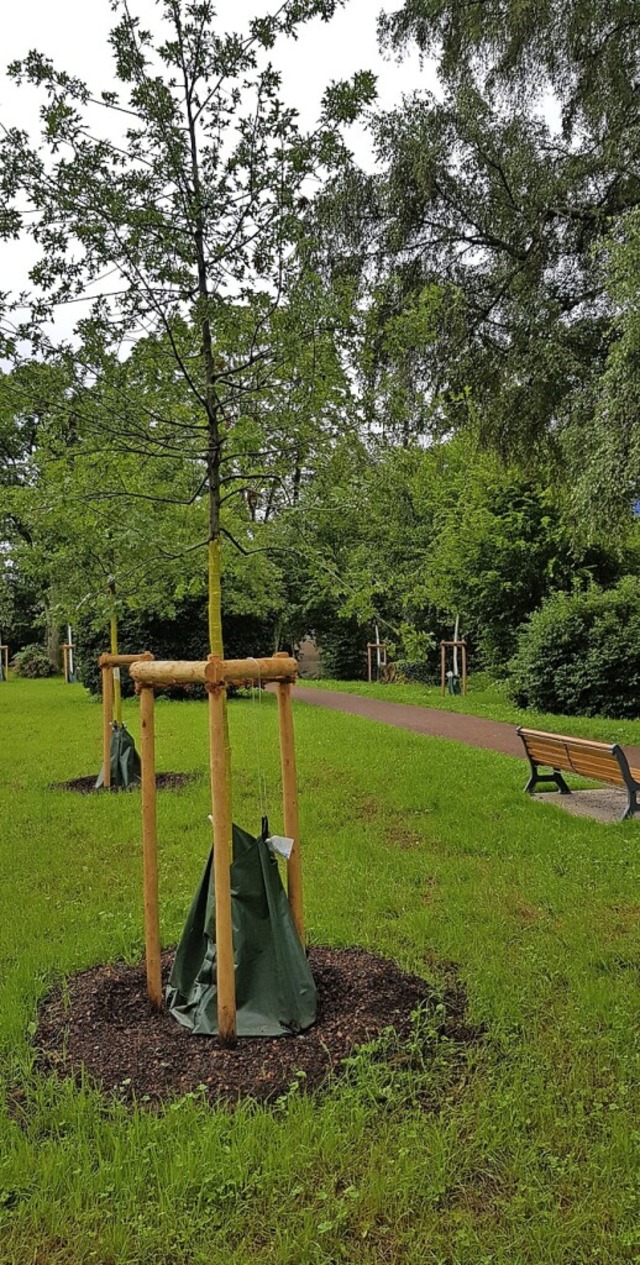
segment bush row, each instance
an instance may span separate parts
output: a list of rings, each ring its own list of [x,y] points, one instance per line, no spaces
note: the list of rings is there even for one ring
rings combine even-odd
[[[627,576],[607,590],[595,585],[572,593],[556,592],[547,597],[520,629],[517,652],[509,665],[508,693],[519,706],[558,714],[631,718],[640,715],[640,587],[633,577]],[[177,618],[167,621],[158,616],[129,616],[120,622],[120,653],[134,653],[148,648],[159,658],[204,659],[208,652],[207,611],[200,599],[183,603]],[[319,635],[323,645],[323,675],[356,679],[364,677],[367,632],[354,623],[337,621]],[[224,619],[225,653],[231,658],[271,654],[277,642],[276,622],[232,614]],[[108,647],[105,633],[95,631],[87,621],[76,628],[77,660],[81,680],[93,694],[100,691],[99,655]],[[29,644],[11,661],[18,676],[47,677],[54,671],[43,647]],[[433,661],[396,660],[396,680],[431,684],[437,676]],[[122,673],[122,691],[125,696],[134,692],[129,673]],[[186,697],[183,690],[167,692],[178,698]],[[202,691],[195,686],[190,695]]]
[[[200,598],[183,602],[175,617],[169,621],[160,616],[127,614],[119,621],[119,653],[132,654],[149,650],[159,659],[177,659],[204,660],[209,652],[207,607]],[[223,633],[226,657],[231,658],[270,656],[274,649],[277,635],[275,621],[260,619],[250,615],[228,615],[223,617]],[[99,694],[101,687],[98,663],[99,655],[109,649],[107,633],[95,629],[88,620],[78,624],[76,629],[77,657],[80,680],[92,694]],[[166,696],[179,699],[205,696],[203,687],[193,686],[187,690],[180,688],[163,691]],[[123,697],[132,695],[135,687],[126,669],[120,677]]]
[[[628,576],[607,591],[594,586],[584,591],[551,594],[528,620],[520,633],[517,654],[511,662],[508,689],[513,700],[521,706],[570,715],[603,715],[618,718],[632,718],[640,715],[640,588],[634,577]]]

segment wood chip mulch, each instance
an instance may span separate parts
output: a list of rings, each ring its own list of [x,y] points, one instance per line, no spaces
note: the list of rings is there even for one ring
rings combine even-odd
[[[402,1039],[411,1031],[411,1013],[421,1004],[433,1001],[427,981],[402,971],[396,963],[356,948],[335,949],[316,946],[308,955],[318,991],[318,1012],[316,1024],[301,1036],[241,1039],[233,1049],[223,1048],[217,1038],[195,1036],[164,1011],[156,1014],[147,1001],[144,966],[103,965],[70,977],[64,989],[51,994],[42,1005],[35,1039],[40,1069],[67,1075],[85,1070],[98,1085],[125,1101],[157,1102],[203,1089],[211,1101],[250,1098],[265,1102],[284,1095],[300,1073],[301,1086],[307,1093],[320,1087],[355,1049],[391,1026]],[[457,993],[447,1011],[448,1035],[466,1041],[463,996]],[[174,952],[163,954],[163,976],[167,980]]]
[[[84,794],[104,794],[105,787],[95,788],[97,774],[90,776],[85,776],[62,782],[52,784],[50,789],[69,791]],[[156,773],[156,789],[179,789],[189,784],[195,780],[196,774],[170,772]],[[113,786],[109,788],[109,793],[119,792],[125,788]],[[134,790],[139,790],[139,785],[127,789]]]

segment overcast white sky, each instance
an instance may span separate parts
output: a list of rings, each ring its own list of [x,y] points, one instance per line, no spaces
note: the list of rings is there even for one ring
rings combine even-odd
[[[317,19],[302,28],[298,40],[281,41],[272,57],[283,73],[285,94],[300,110],[303,124],[313,123],[324,87],[330,80],[346,78],[358,69],[369,68],[379,75],[380,101],[385,107],[399,100],[402,92],[434,80],[429,67],[421,72],[417,56],[404,60],[402,66],[381,57],[377,47],[376,26],[379,13],[400,8],[402,0],[350,0],[329,24]],[[25,115],[24,91],[18,92],[5,75],[6,64],[34,47],[53,58],[55,63],[95,84],[107,87],[112,79],[110,50],[106,39],[115,19],[107,0],[15,0],[3,14],[0,50],[0,116],[3,122],[19,122]],[[218,23],[226,29],[241,30],[252,16],[277,8],[277,0],[217,0]],[[150,28],[157,24],[156,0],[131,0],[131,8]]]
[[[322,94],[329,81],[348,78],[359,69],[371,69],[378,75],[379,104],[386,108],[400,101],[402,94],[419,87],[437,87],[432,66],[421,69],[417,55],[405,59],[401,65],[382,58],[378,50],[376,28],[378,13],[399,8],[402,0],[350,0],[330,24],[316,20],[302,28],[299,39],[279,42],[272,59],[282,72],[284,97],[299,110],[303,127],[311,126],[317,117]],[[112,67],[107,35],[115,20],[107,0],[17,0],[4,6],[0,44],[0,121],[6,126],[19,126],[35,132],[38,122],[38,95],[26,86],[18,89],[6,75],[6,65],[35,48],[53,59],[56,65],[78,75],[99,90],[112,87]],[[30,246],[0,244],[0,289],[20,290],[28,286],[27,272],[33,257]],[[274,0],[218,0],[217,9],[220,24],[226,29],[241,29],[255,13],[272,11]],[[364,165],[371,165],[371,151],[364,128],[359,126],[349,130],[349,139],[357,159]],[[155,0],[131,0],[131,9],[151,28],[158,22]]]

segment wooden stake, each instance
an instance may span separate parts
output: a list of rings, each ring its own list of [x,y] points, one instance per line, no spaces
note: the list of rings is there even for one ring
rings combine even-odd
[[[463,642],[461,646],[462,654],[462,695],[465,696],[467,692],[467,651],[465,642]]]
[[[5,681],[8,680],[9,664],[9,649],[8,644],[0,644],[0,650],[3,654],[4,662],[4,675]]]
[[[65,684],[69,683],[68,651],[68,646],[65,642],[62,647],[63,651],[63,655],[64,677]]]
[[[441,642],[440,651],[441,649],[441,693],[444,698],[446,689],[446,651],[444,642]]]
[[[147,988],[149,1000],[155,1009],[160,1009],[163,1003],[161,969],[161,957],[159,917],[156,809],[156,783],[154,727],[154,692],[152,687],[141,687],[140,692],[141,741],[141,786],[143,853],[144,917]]]
[[[120,679],[119,666],[112,672],[113,690],[113,706],[114,718],[117,724],[122,724],[122,705]],[[118,633],[117,618],[114,610],[111,615],[110,622],[110,647],[112,656],[118,656]]]
[[[278,683],[277,687],[284,821],[285,835],[293,840],[293,848],[288,862],[287,875],[288,897],[293,918],[301,943],[305,946],[303,909],[301,853],[294,737],[293,718],[291,699],[291,686],[287,683]]]
[[[112,682],[111,678],[112,672],[109,666],[101,668],[102,680],[103,720],[103,785],[106,790],[110,789],[111,783],[111,769],[110,756],[112,725]]]
[[[216,656],[210,656],[207,661],[169,661],[153,660],[152,656],[132,656],[130,674],[133,680],[141,684],[152,684],[159,688],[174,685],[185,685],[193,683],[203,683],[213,686],[233,684],[238,685],[254,683],[264,684],[270,682],[295,679],[297,671],[297,661],[284,653],[269,658],[233,660],[223,660]],[[113,662],[113,656],[101,656],[100,662]]]
[[[227,745],[225,739],[225,713],[226,691],[223,686],[209,686],[209,699],[210,763],[213,825],[213,869],[215,888],[216,969],[219,1037],[224,1045],[234,1044],[236,1037],[236,1007],[230,875],[232,844],[232,819]]]
[[[150,652],[146,651],[134,654],[119,654],[103,653],[99,658],[98,663],[100,667],[107,666],[113,667],[118,666],[125,666],[129,667],[133,664],[139,662],[149,662],[154,660],[154,655]]]

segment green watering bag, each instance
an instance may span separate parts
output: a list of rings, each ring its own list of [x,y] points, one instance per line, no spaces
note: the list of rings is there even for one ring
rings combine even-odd
[[[114,722],[112,726],[112,731],[110,747],[111,787],[126,789],[130,787],[139,785],[141,780],[141,767],[140,758],[135,747],[134,741],[125,726]],[[102,788],[104,781],[104,766],[100,772],[95,784],[96,789]]]
[[[316,987],[296,930],[276,860],[267,845],[268,827],[265,818],[261,835],[256,839],[234,824],[231,892],[238,1036],[283,1036],[297,1033],[312,1025],[316,1016]],[[167,1004],[174,1018],[197,1034],[217,1034],[216,946],[212,870],[213,856],[210,852],[179,943],[167,991]]]

